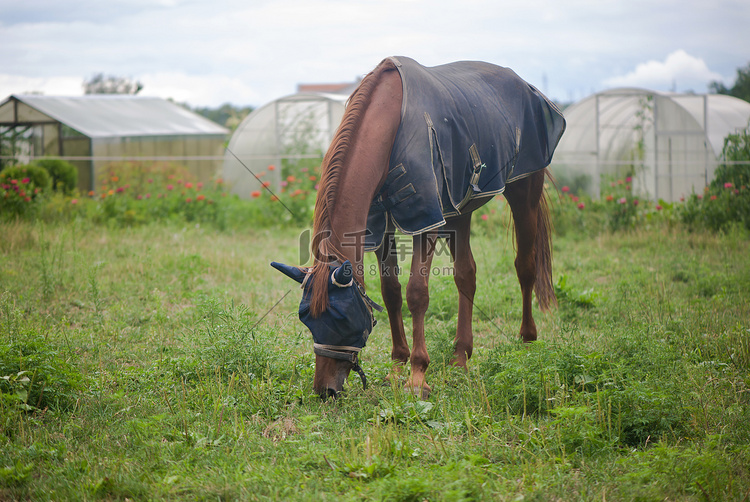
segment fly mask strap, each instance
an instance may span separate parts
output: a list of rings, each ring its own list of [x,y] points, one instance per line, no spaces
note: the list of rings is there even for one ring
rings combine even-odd
[[[330,346],[314,343],[314,353],[321,356],[341,360],[347,361],[353,364],[353,369],[359,376],[362,382],[364,391],[367,387],[367,379],[365,374],[358,361],[358,355],[359,349],[352,347],[340,347],[336,346],[336,349],[354,350],[351,352],[344,352],[340,350],[335,350]]]

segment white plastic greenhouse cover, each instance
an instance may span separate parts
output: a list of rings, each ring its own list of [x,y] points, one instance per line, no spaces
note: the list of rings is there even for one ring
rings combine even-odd
[[[693,192],[699,192],[712,180],[727,135],[746,128],[750,119],[750,103],[730,96],[710,94],[677,94],[630,88],[623,88],[605,91],[588,97],[564,110],[567,128],[555,152],[551,170],[561,184],[576,183],[595,197],[602,195],[601,182],[632,174],[634,192],[656,200],[674,201]]]
[[[348,95],[299,93],[275,100],[254,111],[242,121],[230,139],[223,165],[223,177],[232,192],[243,198],[249,198],[252,192],[261,188],[255,177],[264,172],[263,181],[271,181],[273,189],[278,190],[282,177],[281,169],[267,170],[269,165],[282,167],[282,159],[289,163],[302,158],[321,158],[325,153],[342,118]]]

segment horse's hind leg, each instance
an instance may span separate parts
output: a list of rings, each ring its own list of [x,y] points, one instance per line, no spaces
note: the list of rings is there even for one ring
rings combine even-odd
[[[532,294],[536,280],[536,245],[538,215],[544,182],[544,171],[537,171],[532,175],[507,185],[504,195],[509,204],[513,215],[516,238],[517,250],[515,265],[522,294],[522,321],[520,331],[520,335],[524,342],[529,342],[537,339],[537,330],[532,314]]]
[[[473,342],[472,319],[474,297],[476,290],[476,266],[470,246],[470,235],[471,213],[448,220],[446,227],[448,234],[448,244],[454,263],[454,279],[459,295],[459,304],[454,353],[452,363],[457,366],[465,367],[468,359],[472,356]]]
[[[429,305],[429,290],[428,286],[432,260],[435,248],[437,237],[435,233],[424,233],[413,237],[413,253],[410,277],[407,286],[406,298],[408,307],[412,316],[413,328],[413,340],[411,358],[411,374],[405,386],[416,394],[421,394],[422,398],[427,398],[431,390],[425,379],[425,373],[430,361],[426,348],[424,322],[427,309]]]
[[[410,354],[409,347],[406,340],[402,317],[402,299],[401,286],[397,275],[398,259],[395,243],[395,235],[391,232],[387,232],[382,247],[377,252],[380,267],[381,291],[384,303],[387,310],[392,339],[392,351],[391,356],[393,360],[404,364],[409,360]]]

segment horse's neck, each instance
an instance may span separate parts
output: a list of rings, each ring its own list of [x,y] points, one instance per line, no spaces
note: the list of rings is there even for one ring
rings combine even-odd
[[[355,276],[362,280],[362,266],[367,218],[371,202],[376,192],[381,186],[387,174],[392,146],[400,123],[401,101],[402,97],[401,80],[397,71],[384,73],[373,92],[360,124],[350,144],[337,190],[336,201],[331,219],[332,229],[342,252],[354,264]]]
[[[364,246],[367,218],[371,202],[383,179],[382,173],[370,168],[363,168],[361,164],[352,164],[348,166],[348,170],[339,184],[335,206],[331,220],[332,237],[336,247],[353,265],[355,277],[361,282],[363,270]],[[387,172],[387,160],[382,170]]]

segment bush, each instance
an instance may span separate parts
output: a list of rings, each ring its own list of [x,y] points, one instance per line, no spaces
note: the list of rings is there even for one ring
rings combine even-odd
[[[10,219],[20,216],[32,216],[36,214],[39,208],[39,202],[50,186],[50,177],[44,168],[34,165],[22,165],[5,168],[0,174],[0,214],[3,218]]]
[[[750,131],[746,130],[740,133],[729,135],[725,140],[723,157],[726,162],[717,168],[714,178],[703,194],[693,194],[686,201],[680,213],[683,222],[690,227],[698,227],[716,231],[727,231],[735,225],[739,225],[750,231],[750,164]]]
[[[8,293],[0,296],[0,433],[7,434],[13,430],[13,417],[23,413],[44,410],[49,412],[68,411],[74,406],[83,387],[83,376],[56,347],[38,333],[38,327],[16,308]]]
[[[53,190],[68,194],[72,193],[77,187],[77,178],[78,172],[76,167],[64,160],[52,158],[34,160],[33,164],[44,168],[48,173],[51,179],[51,185]]]

